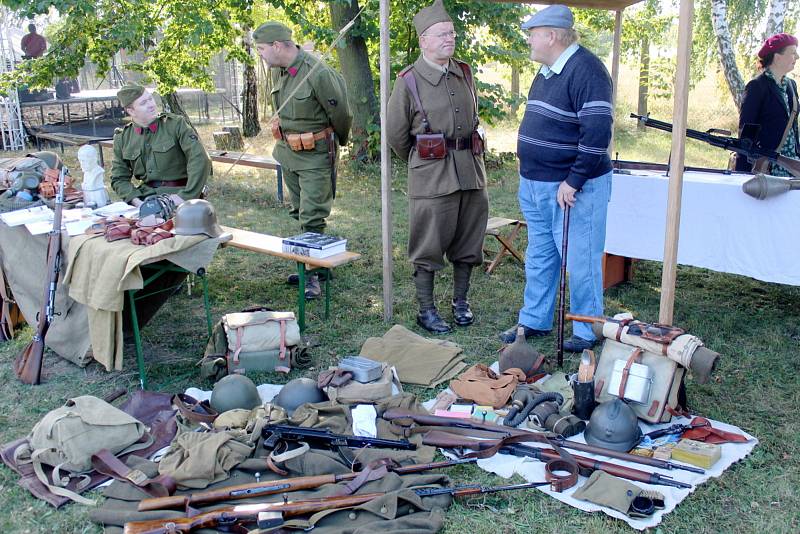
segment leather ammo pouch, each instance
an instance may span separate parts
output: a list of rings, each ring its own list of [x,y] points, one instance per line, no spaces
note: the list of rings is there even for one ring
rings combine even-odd
[[[445,137],[441,132],[437,134],[420,134],[416,135],[416,143],[417,151],[421,159],[428,160],[445,159],[447,152]]]
[[[281,131],[280,120],[275,118],[270,124],[271,131],[272,135],[275,140],[280,140],[284,138]]]
[[[314,132],[306,132],[300,134],[301,145],[303,150],[314,150],[315,146]]]
[[[678,405],[678,392],[686,369],[665,356],[607,338],[598,362],[595,377],[595,397],[598,402],[604,402],[619,397],[626,399],[629,405],[640,419],[650,423],[669,422],[673,415],[679,415],[683,408]]]
[[[295,151],[299,151],[303,150],[303,146],[301,138],[301,134],[294,133],[290,134],[285,134],[285,139],[291,150]]]
[[[260,311],[234,313],[223,316],[222,323],[227,340],[226,360],[229,372],[242,372],[254,370],[289,372],[291,367],[290,349],[301,343],[299,328],[293,312]]]
[[[480,128],[472,132],[471,140],[472,148],[472,154],[478,156],[482,155],[485,151],[485,145],[484,136]]]

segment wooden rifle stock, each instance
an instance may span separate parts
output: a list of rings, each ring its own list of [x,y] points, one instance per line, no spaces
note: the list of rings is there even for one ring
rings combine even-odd
[[[14,370],[17,377],[25,384],[36,385],[40,383],[45,345],[45,337],[54,315],[55,296],[60,271],[61,255],[61,226],[63,206],[64,187],[66,167],[62,166],[59,176],[58,188],[55,200],[55,209],[53,227],[49,234],[48,241],[47,266],[47,276],[42,305],[39,313],[37,329],[31,341],[17,357],[14,363]]]
[[[352,480],[360,476],[361,472],[324,475],[291,478],[244,484],[189,494],[143,499],[138,506],[138,511],[148,511],[214,503],[232,500],[250,498],[317,488],[323,485]],[[394,467],[386,466],[391,471],[398,474],[415,473],[477,461],[473,459],[462,459]]]

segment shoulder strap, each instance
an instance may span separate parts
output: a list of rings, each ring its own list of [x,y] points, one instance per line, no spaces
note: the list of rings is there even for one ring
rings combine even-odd
[[[419,95],[416,80],[413,71],[413,66],[410,66],[399,73],[405,82],[408,89],[414,99],[415,105],[422,115],[422,121],[426,133],[432,133],[427,115],[422,105]]]
[[[798,99],[794,85],[790,82],[788,85],[792,104],[792,108],[789,114],[789,119],[788,121],[780,142],[775,150],[779,154],[785,143],[789,132],[792,128],[798,115]]]

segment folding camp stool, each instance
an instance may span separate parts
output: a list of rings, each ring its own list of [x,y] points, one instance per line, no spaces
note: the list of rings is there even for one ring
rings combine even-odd
[[[525,221],[499,217],[492,217],[488,219],[485,235],[494,237],[500,243],[500,249],[491,260],[485,260],[488,264],[485,270],[487,274],[491,274],[503,258],[509,254],[524,264],[524,258],[514,246],[514,241],[522,228],[527,226]],[[506,236],[501,233],[501,229],[511,226],[511,232]],[[489,255],[494,252],[484,248],[484,253]]]

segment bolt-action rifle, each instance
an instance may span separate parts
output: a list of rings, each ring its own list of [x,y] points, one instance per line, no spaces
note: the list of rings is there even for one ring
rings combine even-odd
[[[686,128],[687,137],[705,142],[713,146],[741,154],[746,157],[748,161],[755,165],[759,160],[765,159],[772,163],[777,163],[796,177],[800,177],[800,160],[782,155],[774,150],[770,150],[759,147],[751,138],[737,138],[719,135],[710,132],[702,132]],[[636,119],[643,125],[672,133],[672,124],[631,113],[630,117]]]
[[[35,385],[40,383],[45,345],[45,337],[55,314],[55,305],[56,291],[61,265],[61,226],[63,206],[66,167],[62,166],[59,176],[55,204],[53,226],[48,237],[47,268],[47,280],[45,286],[42,306],[38,314],[38,323],[36,331],[31,341],[17,357],[14,362],[14,370],[17,377],[25,384]]]
[[[255,524],[262,529],[278,527],[287,519],[316,513],[321,511],[359,506],[387,494],[385,493],[370,493],[364,494],[295,501],[284,500],[284,502],[255,504],[224,508],[186,518],[177,518],[130,522],[124,525],[124,534],[155,534],[188,533],[203,528],[211,528],[228,527],[245,524]],[[412,490],[420,497],[443,495],[459,497],[533,488],[549,484],[549,482],[532,482],[520,484],[489,487],[477,485],[472,485],[447,488],[421,488]]]
[[[332,474],[291,478],[244,484],[188,494],[143,499],[138,506],[138,511],[148,511],[210,504],[232,500],[259,497],[276,494],[317,488],[326,484],[330,484],[357,479],[363,472],[354,472],[343,474]],[[422,464],[416,464],[405,466],[386,466],[389,471],[399,474],[408,474],[449,467],[462,464],[476,462],[475,458],[468,458]]]

